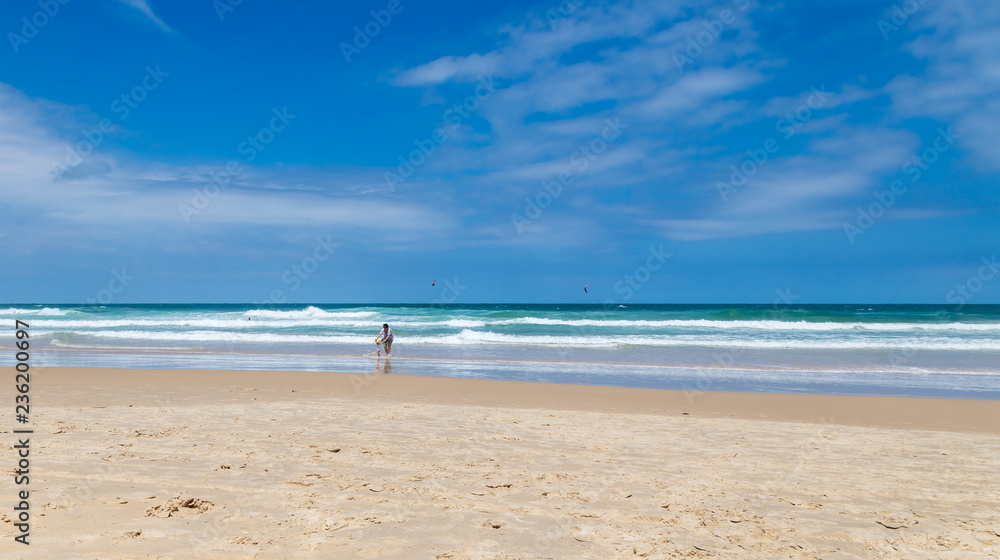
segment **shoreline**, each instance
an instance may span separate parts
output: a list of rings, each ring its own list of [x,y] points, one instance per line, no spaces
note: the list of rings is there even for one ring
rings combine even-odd
[[[32,390],[47,395],[48,404],[56,406],[152,406],[169,394],[172,403],[194,404],[215,393],[232,393],[233,387],[275,400],[292,400],[331,397],[346,397],[432,404],[506,408],[572,410],[624,414],[643,414],[831,424],[856,426],[1000,434],[1000,401],[927,397],[854,396],[818,394],[694,391],[425,376],[292,371],[80,368],[39,368]]]

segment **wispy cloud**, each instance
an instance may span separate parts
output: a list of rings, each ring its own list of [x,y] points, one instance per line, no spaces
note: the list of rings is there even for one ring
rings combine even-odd
[[[915,134],[869,126],[865,127],[841,125],[831,139],[814,139],[803,151],[763,163],[755,174],[723,201],[712,186],[713,195],[701,208],[684,217],[652,221],[667,237],[688,240],[839,228],[854,210],[853,201],[874,190],[887,188],[884,178],[899,170],[918,144]]]
[[[1000,170],[1000,129],[995,124],[1000,121],[1000,32],[1000,4],[992,0],[955,0],[945,3],[929,3],[916,13],[907,29],[916,36],[903,48],[929,66],[919,75],[899,76],[885,88],[892,96],[894,112],[902,117],[929,116],[954,124],[956,132],[963,135],[962,147],[968,150],[982,169]]]
[[[322,224],[360,231],[373,243],[432,237],[462,238],[465,243],[523,244],[508,218],[539,193],[542,183],[571,172],[573,181],[533,227],[552,245],[574,244],[581,236],[556,234],[590,227],[625,232],[648,226],[671,238],[696,239],[839,228],[860,200],[884,185],[921,143],[884,115],[884,104],[891,95],[896,115],[955,119],[983,140],[995,137],[1000,95],[972,93],[984,83],[988,92],[998,92],[996,54],[981,54],[975,47],[997,42],[979,26],[965,22],[968,14],[928,10],[921,21],[930,30],[905,47],[932,65],[926,77],[908,76],[891,83],[887,89],[865,89],[856,75],[828,74],[823,106],[808,105],[813,92],[797,82],[791,90],[773,82],[783,62],[760,46],[752,21],[755,3],[724,2],[707,5],[638,1],[622,4],[583,7],[551,27],[544,17],[532,16],[497,31],[495,44],[477,52],[454,52],[397,72],[391,82],[398,87],[425,89],[424,102],[451,108],[453,91],[471,93],[481,78],[493,76],[498,86],[426,160],[398,192],[386,193],[383,168],[336,170],[295,167],[281,171],[253,167],[194,220],[224,228],[242,225],[270,228],[292,223]],[[45,195],[27,195],[23,203],[69,223],[136,218],[135,227],[181,220],[176,207],[208,180],[212,166],[171,166],[127,153],[99,153],[57,182],[41,170],[64,155],[68,145],[39,119],[0,109],[0,122],[9,134],[0,133],[1,185],[13,187],[16,181],[44,185]],[[811,106],[808,118],[769,160],[731,200],[720,200],[715,185],[770,135],[777,136],[775,121],[802,106]],[[600,138],[607,119],[619,119],[627,128],[611,143]],[[145,0],[118,0],[138,10],[167,31]],[[925,217],[934,213],[901,205],[898,219]],[[31,104],[19,95],[7,96],[11,107]],[[986,142],[978,148],[985,158],[1000,142]],[[864,104],[884,103],[876,111],[854,110]],[[718,22],[723,7],[733,12],[725,24]],[[997,112],[977,122],[976,109]],[[949,85],[949,78],[963,80],[957,90]],[[695,37],[703,44],[689,51]],[[586,151],[601,144],[600,154]]]
[[[395,80],[396,85],[431,87],[448,83],[471,83],[484,75],[496,76],[503,84],[478,112],[491,126],[489,138],[475,138],[476,164],[493,170],[549,162],[557,166],[577,148],[600,131],[591,124],[609,116],[621,116],[630,126],[629,133],[618,146],[634,143],[652,151],[643,155],[655,158],[657,150],[672,150],[677,147],[663,144],[662,122],[683,117],[682,128],[711,126],[746,105],[729,97],[742,94],[766,80],[759,62],[745,62],[741,58],[758,51],[748,15],[737,12],[727,25],[719,24],[720,35],[698,53],[697,59],[679,68],[674,55],[685,50],[688,40],[705,31],[706,22],[715,17],[718,5],[686,10],[680,3],[636,2],[627,4],[583,7],[551,27],[544,17],[534,17],[500,30],[496,49],[482,53],[448,55],[399,73]],[[457,141],[449,148],[461,151]]]
[[[619,207],[632,222],[654,226],[671,238],[696,239],[840,228],[864,198],[895,174],[920,145],[919,136],[884,118],[885,90],[858,82],[856,76],[829,73],[829,81],[775,94],[773,78],[786,61],[760,47],[753,23],[755,4],[725,3],[684,8],[683,3],[634,3],[585,7],[551,27],[535,17],[501,30],[495,49],[470,54],[454,53],[397,73],[397,86],[434,88],[441,85],[471,83],[484,74],[496,75],[504,84],[477,113],[491,125],[487,134],[472,135],[466,145],[459,139],[443,149],[423,172],[462,176],[489,205],[516,208],[544,182],[568,167],[569,154],[594,138],[600,120],[614,115],[630,126],[621,140],[589,166],[546,217],[550,224],[573,221],[565,213],[577,211],[593,216],[603,204],[579,209],[573,205],[599,191],[620,190],[623,198],[645,197],[647,204]],[[916,40],[907,49],[939,66],[925,78],[902,78],[888,87],[900,114],[964,115],[963,127],[990,136],[999,117],[982,120],[972,118],[972,107],[993,112],[1000,95],[973,101],[978,82],[996,84],[997,49],[977,54],[976,48],[997,43],[982,24],[961,23],[978,10],[975,0],[963,0],[963,10],[941,7],[922,16],[936,32]],[[781,140],[782,147],[738,195],[728,202],[720,201],[714,182],[728,178],[730,165],[739,165],[747,150],[757,148],[770,134]],[[904,203],[892,219],[917,219],[941,214],[936,208],[914,209]],[[782,136],[779,118],[793,116],[795,140]],[[951,65],[963,69],[961,86],[948,86]],[[590,220],[608,227],[628,228],[619,220]],[[992,141],[980,150],[992,153],[1000,141]],[[724,147],[719,154],[707,149],[712,146]],[[953,29],[967,30],[955,39]],[[691,146],[702,146],[700,153],[690,152]],[[724,8],[732,16],[721,21]]]
[[[149,4],[148,0],[117,0],[123,4],[132,7],[140,12],[150,21],[159,27],[163,32],[174,32],[174,29],[167,24],[155,14]]]
[[[163,163],[125,152],[92,154],[82,163],[58,177],[53,172],[53,162],[61,161],[74,143],[61,137],[46,123],[46,115],[72,112],[59,110],[56,103],[29,99],[18,91],[0,83],[0,191],[11,214],[22,219],[42,219],[50,241],[58,241],[57,231],[71,237],[85,231],[102,239],[114,232],[118,244],[164,235],[180,235],[191,227],[237,232],[246,227],[260,228],[319,227],[355,240],[355,244],[402,248],[455,226],[453,218],[431,206],[403,198],[377,199],[364,193],[366,186],[380,181],[378,170],[331,170],[304,168],[265,169],[248,165],[240,177],[221,192],[187,224],[178,207],[190,203],[195,190],[206,186],[226,163],[181,166]],[[82,122],[64,124],[79,131]]]

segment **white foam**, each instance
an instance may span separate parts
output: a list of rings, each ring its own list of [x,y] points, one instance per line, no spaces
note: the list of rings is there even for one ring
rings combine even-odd
[[[667,329],[671,331],[705,333],[717,332],[750,331],[749,337],[768,332],[807,333],[898,333],[902,334],[969,333],[1000,334],[1000,322],[986,323],[902,323],[824,322],[768,320],[736,320],[682,319],[662,320],[640,319],[559,319],[544,317],[525,317],[508,319],[452,318],[444,320],[438,317],[404,316],[399,318],[385,317],[372,321],[379,313],[372,311],[326,311],[313,306],[298,310],[283,311],[256,309],[241,313],[212,313],[179,317],[172,313],[161,315],[145,315],[141,318],[85,318],[88,314],[51,308],[35,310],[12,308],[0,311],[0,315],[51,317],[36,320],[31,324],[48,328],[86,329],[182,327],[216,329],[327,327],[335,329],[377,329],[381,322],[389,322],[391,326],[415,330],[448,328],[463,329],[488,327],[503,331],[501,327],[516,325],[582,329],[572,333],[579,336],[600,335],[600,329],[623,329],[643,331],[655,329]],[[57,319],[71,312],[75,317],[67,319]]]
[[[400,321],[395,324],[419,326],[444,326],[460,328],[472,328],[483,327],[487,325],[486,322],[478,320],[452,319],[441,322],[432,322]]]
[[[675,320],[573,319],[556,319],[537,317],[526,317],[489,322],[495,325],[506,325],[525,324],[529,325],[615,327],[638,328],[661,328],[665,327],[719,329],[747,329],[785,331],[912,331],[916,330],[925,331],[941,330],[946,331],[994,331],[1000,333],[1000,323],[874,323],[852,322],[827,322],[760,320],[753,321],[739,320],[709,320],[705,319]]]
[[[69,312],[54,308],[45,307],[40,309],[9,308],[4,310],[0,310],[0,315],[21,316],[27,315],[38,316],[64,316]]]
[[[188,327],[229,329],[278,328],[313,327],[364,327],[377,330],[377,326],[370,321],[338,320],[325,320],[321,319],[307,320],[253,320],[249,321],[244,318],[220,319],[193,319],[104,319],[82,320],[38,320],[31,324],[34,326],[57,329],[61,328],[88,329],[121,328],[125,327],[148,328],[165,327],[169,328]]]
[[[89,337],[145,341],[180,341],[203,342],[238,342],[289,343],[359,343],[370,344],[374,337],[347,335],[309,335],[250,332],[244,333],[224,331],[192,331],[176,332],[123,330],[124,331],[97,331],[85,333]],[[36,336],[53,333],[38,332]]]
[[[69,319],[65,320],[51,319],[40,319],[32,323],[33,326],[57,329],[94,329],[135,327],[140,328],[148,328],[165,327],[169,328],[186,327],[228,329],[283,328],[310,327],[357,328],[377,331],[380,327],[380,323],[369,320],[322,318],[291,319],[287,318],[256,318],[248,321],[245,316],[230,318],[137,319]],[[417,329],[422,328],[448,327],[457,328],[474,328],[487,326],[484,321],[453,319],[445,321],[392,321],[391,326]]]
[[[702,335],[628,335],[606,336],[520,335],[463,329],[460,333],[434,336],[397,336],[396,344],[430,345],[524,345],[574,347],[612,347],[635,346],[670,347],[712,347],[757,349],[900,350],[951,350],[1000,351],[1000,339],[971,340],[967,337],[947,339],[914,340],[910,338],[884,338],[858,337],[851,339],[837,338],[787,339],[754,339],[736,336]],[[373,337],[359,334],[335,334],[313,335],[257,332],[209,331],[202,330],[177,332],[131,330],[99,330],[80,334],[101,338],[161,341],[181,340],[185,341],[295,343],[329,343],[370,344]],[[54,333],[39,331],[38,335]]]
[[[285,311],[256,309],[247,311],[244,316],[270,318],[305,319],[316,318],[354,318],[371,317],[377,315],[377,312],[367,311],[333,312],[323,310],[314,306],[309,306],[302,310],[295,310]]]

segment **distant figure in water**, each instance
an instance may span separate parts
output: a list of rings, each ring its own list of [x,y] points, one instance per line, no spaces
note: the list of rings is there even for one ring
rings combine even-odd
[[[380,356],[380,350],[382,346],[385,349],[387,356],[391,353],[391,345],[394,337],[391,330],[387,324],[383,324],[382,329],[376,338],[375,342],[379,349],[377,349],[377,355]]]

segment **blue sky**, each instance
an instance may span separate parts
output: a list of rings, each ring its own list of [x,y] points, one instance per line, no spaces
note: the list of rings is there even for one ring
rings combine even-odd
[[[76,1],[4,2],[0,16],[6,39],[0,51],[0,300],[8,302],[85,302],[114,286],[113,303],[146,302],[604,302],[772,302],[777,290],[789,290],[803,302],[953,302],[956,286],[966,287],[968,303],[1000,303],[1000,277],[990,269],[1000,237],[1000,5],[991,0],[791,2],[771,5],[748,0],[708,2],[425,2],[289,3],[131,0]]]

